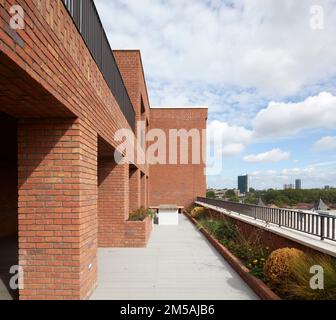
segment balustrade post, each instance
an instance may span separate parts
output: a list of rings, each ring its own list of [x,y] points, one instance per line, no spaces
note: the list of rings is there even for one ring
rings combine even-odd
[[[321,220],[321,239],[322,241],[325,240],[325,219],[326,217],[322,215],[320,216]]]

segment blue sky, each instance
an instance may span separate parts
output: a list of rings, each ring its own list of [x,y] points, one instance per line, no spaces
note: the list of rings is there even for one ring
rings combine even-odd
[[[295,178],[302,178],[304,187],[322,187],[326,185],[336,185],[336,36],[336,0],[302,0],[238,0],[234,1],[212,0],[95,0],[112,48],[117,49],[141,49],[152,106],[209,106],[208,132],[222,135],[225,144],[218,157],[224,160],[221,174],[207,177],[208,187],[236,187],[238,174],[249,173],[252,177],[252,186],[256,188],[281,188],[286,183],[294,183]]]

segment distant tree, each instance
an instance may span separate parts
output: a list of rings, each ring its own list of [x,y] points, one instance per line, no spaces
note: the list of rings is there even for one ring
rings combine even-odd
[[[216,195],[214,191],[207,191],[206,196],[208,198],[212,198],[212,199],[216,198]]]
[[[294,206],[300,203],[307,203],[312,204],[322,198],[325,202],[329,204],[336,203],[336,190],[307,189],[301,190],[275,190],[269,189],[271,190],[260,192],[256,192],[257,198],[262,197],[267,204],[274,204],[280,207],[285,206]]]
[[[245,196],[244,202],[248,204],[257,204],[260,197],[264,203],[269,205],[273,204],[279,207],[285,207],[290,206],[295,207],[299,203],[306,203],[313,204],[320,199],[324,199],[322,200],[329,205],[336,205],[336,189],[325,190],[317,189],[289,190],[276,190],[272,189],[260,191],[255,190],[251,189],[249,193]],[[235,195],[235,190],[227,190],[225,197],[230,201],[239,202],[239,198]],[[214,191],[208,190],[207,197],[211,198],[215,197]]]
[[[245,197],[244,202],[246,204],[251,204],[255,205],[258,204],[258,199],[260,198],[257,198],[255,194],[251,194],[251,193],[249,194]]]
[[[238,196],[235,195],[231,197],[228,197],[228,200],[231,202],[235,202],[239,203],[240,200]]]
[[[255,193],[257,191],[253,188],[250,188],[249,192],[251,193]]]
[[[227,198],[236,197],[236,194],[234,190],[228,190],[225,195]]]

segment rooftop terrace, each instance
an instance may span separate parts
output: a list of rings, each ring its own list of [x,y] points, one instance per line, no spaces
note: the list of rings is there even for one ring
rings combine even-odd
[[[188,220],[184,215],[179,215],[180,222],[179,226],[155,226],[148,248],[140,249],[99,249],[98,287],[92,296],[92,300],[105,300],[116,299],[135,300],[139,299],[146,300],[197,300],[201,299],[208,300],[252,300],[259,299],[238,275]]]

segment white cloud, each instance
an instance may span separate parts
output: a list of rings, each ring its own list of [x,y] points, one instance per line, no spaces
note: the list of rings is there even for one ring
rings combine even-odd
[[[336,150],[336,136],[326,136],[317,141],[314,145],[314,150],[318,152],[322,151],[335,150]]]
[[[142,50],[145,69],[150,79],[166,83],[199,81],[206,86],[252,88],[261,93],[282,97],[300,92],[303,88],[317,84],[336,73],[336,60],[333,55],[336,50],[336,42],[332,40],[336,31],[336,8],[333,1],[319,0],[296,1],[290,0],[236,0],[230,3],[219,0],[113,0],[95,0],[97,6],[111,43],[112,48],[138,48]],[[322,5],[325,11],[325,20],[326,28],[320,32],[310,29],[310,7],[317,4]],[[152,100],[157,104],[155,95]],[[181,91],[174,93],[179,96]],[[185,99],[182,93],[181,100]]]
[[[297,168],[283,169],[281,172],[283,175],[296,176],[307,174],[310,174],[316,171],[317,170],[313,167],[307,167],[305,168]]]
[[[317,96],[310,97],[305,100],[297,103],[283,103],[271,102],[266,109],[261,110],[257,115],[253,121],[253,126],[256,137],[286,137],[294,135],[305,129],[328,128],[332,129],[336,127],[336,96],[326,92],[322,92]]]
[[[270,103],[268,107],[260,111],[255,118],[249,119],[253,124],[252,129],[248,129],[243,126],[236,125],[231,125],[225,121],[215,120],[209,121],[208,126],[208,132],[209,144],[212,142],[211,137],[222,137],[223,144],[217,154],[226,157],[235,156],[241,154],[247,145],[258,142],[261,139],[269,139],[294,137],[303,130],[308,129],[323,129],[328,128],[333,129],[336,125],[336,97],[329,93],[323,92],[318,95],[310,97],[301,102],[293,103]],[[290,154],[276,148],[268,152],[255,155],[250,155],[244,158],[245,161],[250,162],[262,163],[283,161],[288,159]],[[335,148],[335,137],[326,137],[314,145],[316,149]],[[247,95],[241,95],[231,96],[232,99],[249,99]],[[296,158],[295,163],[299,162]],[[173,105],[169,102],[168,105]]]
[[[232,126],[227,123],[218,121],[219,120],[214,120],[208,124],[208,127],[209,135],[221,135],[224,137],[224,141],[228,144],[235,143],[245,143],[250,142],[250,141],[252,137],[252,132],[243,127],[236,126]]]
[[[303,101],[294,103],[272,102],[264,109],[258,112],[256,116],[249,119],[252,123],[252,130],[247,129],[242,126],[233,126],[227,123],[216,120],[211,122],[208,129],[217,132],[222,132],[227,137],[233,137],[235,142],[244,143],[250,142],[256,139],[265,138],[284,138],[293,137],[305,129],[334,129],[336,126],[336,96],[327,92],[322,92],[318,95],[309,97]],[[329,143],[333,146],[332,141],[333,137],[327,137],[321,142]]]
[[[241,154],[247,145],[253,143],[257,142],[261,139],[280,138],[294,137],[303,130],[308,129],[323,129],[328,128],[332,129],[336,127],[336,96],[326,92],[323,92],[316,96],[310,97],[301,102],[293,103],[279,103],[271,102],[268,107],[260,111],[255,118],[252,118],[253,128],[250,130],[242,126],[233,126],[225,122],[214,120],[208,124],[209,137],[219,136],[223,137],[224,145],[220,153],[224,156],[231,156]],[[264,163],[269,162],[276,162],[289,159],[290,154],[275,148],[269,152],[247,156],[243,159],[248,162]],[[315,150],[330,149],[336,148],[336,137],[326,137],[315,143]]]
[[[336,172],[334,166],[335,162],[330,162],[326,163],[322,163],[312,164],[305,167],[291,168],[285,168],[280,170],[266,171],[256,171],[253,177],[254,187],[262,189],[265,188],[278,188],[282,189],[284,184],[294,184],[295,179],[301,179],[303,184],[303,188],[321,188],[327,185],[334,185],[336,178]]]
[[[249,155],[244,157],[244,161],[254,163],[273,163],[288,160],[290,156],[289,152],[282,151],[281,149],[273,149],[271,151],[254,155]]]
[[[208,126],[208,135],[207,133],[208,140],[208,144],[210,147],[215,139],[220,139],[222,142],[220,150],[216,150],[219,156],[225,156],[225,157],[238,155],[242,153],[245,148],[245,145],[251,141],[252,133],[251,131],[239,126],[231,126],[226,123],[215,120],[210,122]]]
[[[252,188],[263,189],[273,188],[282,189],[285,184],[294,184],[296,179],[301,179],[304,188],[321,188],[327,185],[335,186],[336,176],[336,171],[335,167],[336,161],[331,161],[327,162],[315,163],[302,167],[286,168],[274,170],[256,170],[249,174],[253,177],[252,182]],[[210,184],[220,188],[224,185],[231,188],[236,187],[237,180],[235,176],[233,177],[218,177]],[[221,182],[217,184],[217,178]]]
[[[333,79],[336,74],[336,41],[334,41],[336,30],[336,7],[334,1],[326,0],[307,0],[303,1],[285,0],[237,0],[233,1],[219,0],[95,0],[112,48],[137,48],[141,50],[152,105],[205,105],[209,106],[209,132],[222,135],[225,141],[221,151],[224,157],[241,154],[246,146],[263,138],[273,138],[292,137],[306,129],[325,128],[336,128],[335,86]],[[311,5],[322,5],[325,15],[325,29],[318,31],[310,29],[310,9]],[[289,104],[292,96],[303,101]],[[317,95],[324,90],[330,92]]]
[[[282,71],[285,70],[292,70],[295,66],[295,60],[289,53],[282,49],[257,48],[247,53],[243,59],[242,63],[242,67],[248,74],[253,75],[258,74],[259,78],[258,87],[263,89],[269,93],[276,94],[278,89],[274,84],[285,84],[286,87],[284,93],[296,92],[300,87],[300,83],[297,82],[295,78],[291,79],[291,74]],[[271,75],[272,81],[269,80]],[[251,84],[252,86],[252,79]]]
[[[245,147],[243,144],[235,143],[237,144],[232,144],[224,145],[220,151],[220,154],[225,157],[238,155],[242,153],[244,151]]]

